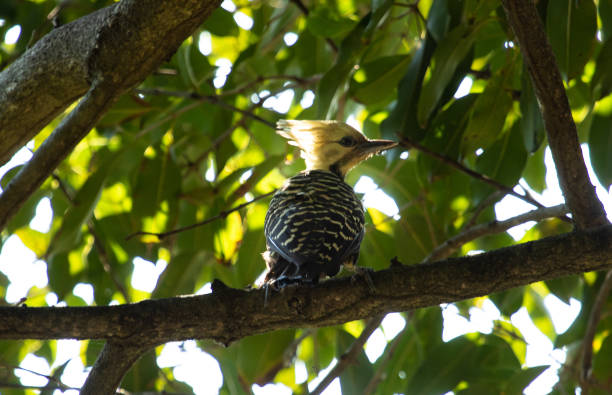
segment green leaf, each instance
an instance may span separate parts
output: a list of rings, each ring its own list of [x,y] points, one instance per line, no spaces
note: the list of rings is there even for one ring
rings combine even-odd
[[[581,278],[578,276],[567,276],[549,280],[545,282],[549,290],[556,296],[560,299],[567,304],[569,304],[572,297],[576,297],[580,286],[582,282]]]
[[[365,81],[361,82],[351,81],[351,88],[357,100],[364,104],[369,105],[381,102],[393,95],[395,87],[403,75],[411,60],[410,56],[399,55],[393,56],[381,57],[371,62],[363,64],[360,70],[365,76]]]
[[[347,33],[352,30],[355,25],[353,20],[336,15],[333,12],[329,7],[323,6],[319,6],[309,13],[306,22],[306,27],[311,34],[320,37],[328,37],[333,38],[345,35]]]
[[[353,69],[359,55],[364,51],[363,38],[364,31],[370,20],[371,14],[367,13],[353,29],[343,40],[341,44],[336,63],[322,78],[318,86],[317,102],[318,100],[317,115],[317,119],[327,119],[332,110],[330,106],[334,97],[337,93],[340,87],[347,81],[350,71]]]
[[[372,0],[372,16],[370,19],[365,31],[366,36],[371,36],[378,27],[381,21],[387,13],[393,4],[393,0]]]
[[[381,124],[381,130],[384,137],[390,139],[403,135],[418,141],[424,136],[424,129],[419,123],[417,119],[417,108],[421,92],[423,79],[431,58],[436,47],[435,41],[428,35],[425,39],[424,43],[418,48],[413,56],[409,67],[406,73],[398,85],[398,96],[395,106],[389,115]]]
[[[597,3],[599,16],[601,20],[602,24],[602,37],[603,41],[608,41],[612,36],[612,0],[599,0]]]
[[[547,366],[536,366],[524,369],[518,372],[511,376],[505,389],[504,392],[505,395],[522,395],[525,388],[542,373],[549,367]]]
[[[103,189],[111,163],[109,160],[90,176],[77,193],[73,199],[72,204],[64,215],[61,226],[54,235],[53,240],[47,252],[47,256],[52,256],[56,254],[68,251],[74,247],[81,233],[81,229],[90,217]]]
[[[534,153],[529,155],[522,176],[531,188],[541,194],[546,187],[546,167],[544,161],[545,146],[541,145],[539,149]]]
[[[478,148],[485,149],[502,135],[504,125],[506,117],[512,106],[512,97],[506,88],[506,81],[511,70],[507,70],[489,81],[483,93],[479,95],[476,101],[462,140],[462,151],[472,153]]]
[[[375,370],[384,369],[386,376],[384,380],[378,385],[378,393],[385,394],[400,393],[406,386],[409,380],[419,366],[421,362],[422,353],[421,344],[419,344],[418,334],[412,324],[407,323],[408,327],[398,334],[399,338],[394,339],[393,343],[397,342],[394,349],[391,349],[391,343],[387,344],[383,356],[392,353],[390,358],[387,362],[384,357],[376,361]],[[380,366],[384,363],[386,365]]]
[[[489,297],[495,304],[500,311],[504,316],[509,317],[522,307],[523,301],[524,290],[521,288],[515,288],[502,292],[489,295]]]
[[[548,309],[544,305],[542,296],[538,293],[530,286],[523,288],[525,289],[524,300],[524,305],[527,309],[530,317],[536,327],[545,335],[550,339],[554,340],[556,336],[556,333],[554,329]]]
[[[367,231],[362,244],[360,258],[358,262],[359,266],[368,267],[374,270],[381,270],[388,267],[392,257],[397,255],[396,249],[395,238],[388,234],[375,229],[369,228]]]
[[[162,153],[153,159],[143,158],[140,167],[137,171],[133,188],[133,207],[132,212],[136,215],[142,217],[155,215],[160,206],[163,201],[176,198],[180,191],[181,176],[178,168],[172,157],[169,153]]]
[[[449,84],[453,79],[456,70],[460,64],[469,54],[473,44],[478,35],[479,31],[488,21],[486,20],[473,25],[462,24],[456,27],[448,33],[443,41],[439,43],[433,54],[430,69],[430,77],[425,83],[418,104],[417,115],[418,123],[424,128],[427,124],[430,116],[438,105]]]
[[[206,263],[211,261],[210,253],[206,251],[201,251],[200,253],[194,254],[190,252],[186,252],[178,255],[172,258],[158,280],[156,287],[151,296],[153,298],[160,298],[171,297],[179,295],[192,294],[195,290],[196,282],[204,270],[210,271],[210,267],[207,267]]]
[[[608,95],[612,89],[612,77],[609,72],[612,67],[612,39],[609,39],[604,42],[596,60],[595,72],[592,78],[591,87],[596,99],[604,97]]]
[[[457,160],[461,157],[460,152],[460,145],[463,134],[468,122],[471,110],[478,95],[470,94],[454,101],[450,106],[439,112],[432,122],[425,138],[422,142],[422,144],[433,151],[441,154],[448,158]],[[418,167],[426,179],[430,180],[437,176],[449,174],[457,171],[447,164],[432,156],[419,154],[418,159]]]
[[[548,36],[560,70],[566,80],[571,80],[581,75],[584,67],[592,53],[596,41],[597,21],[597,14],[595,6],[592,0],[583,0],[577,1],[570,0],[566,1],[549,1],[548,5],[546,25]]]
[[[428,351],[421,365],[406,388],[404,392],[412,394],[425,394],[429,395],[442,394],[452,390],[460,381],[463,377],[463,371],[469,358],[476,350],[476,345],[464,337],[458,337],[446,343],[442,343]]]
[[[361,392],[367,385],[372,377],[373,371],[372,367],[363,349],[361,349],[357,354],[356,358],[349,364],[347,368],[343,370],[339,377],[340,379],[340,384],[343,394],[356,394]],[[354,343],[356,339],[345,331],[339,331],[337,340],[336,355],[341,355],[349,350]]]
[[[123,94],[119,99],[97,124],[97,127],[102,128],[111,128],[137,118],[145,116],[148,113],[156,109],[146,101],[133,94]]]
[[[180,75],[183,79],[184,84],[188,87],[198,90],[201,88],[206,86],[207,80],[211,75],[214,69],[209,63],[207,59],[199,50],[195,43],[181,45],[177,53],[177,59],[179,67]]]
[[[601,383],[609,383],[612,378],[612,335],[607,335],[601,344],[600,348],[594,356],[593,361],[593,376]]]
[[[76,281],[71,274],[70,269],[70,265],[67,253],[57,253],[52,255],[50,259],[47,259],[47,275],[50,288],[57,296],[59,300],[64,299],[66,295],[70,293],[76,284]]]
[[[239,36],[239,29],[233,17],[232,13],[220,7],[215,9],[202,25],[202,29],[208,30],[212,34],[218,36]]]
[[[520,122],[523,135],[525,149],[530,153],[536,152],[544,140],[545,134],[544,124],[537,99],[526,68],[524,68],[522,74],[522,90],[520,100],[521,117]]]
[[[334,60],[327,48],[328,44],[315,35],[306,30],[301,33],[297,41],[292,48],[295,50],[295,60],[302,71],[304,77],[311,76],[318,73],[323,73],[329,69],[332,65]]]
[[[252,231],[247,231],[244,235],[240,247],[237,260],[235,264],[235,271],[238,278],[236,282],[240,288],[252,285],[259,275],[266,269],[264,261],[259,256],[266,248],[266,242],[263,229],[259,228]]]
[[[245,193],[253,190],[254,188],[266,175],[280,164],[284,158],[284,156],[278,155],[271,155],[265,160],[251,169],[252,171],[251,175],[226,198],[226,203],[228,206],[232,204],[243,197]]]
[[[61,382],[61,377],[66,367],[71,360],[70,359],[53,369],[51,376],[52,377],[54,378],[56,382]],[[49,381],[45,389],[41,390],[40,395],[53,395],[54,392],[56,388],[52,381]]]
[[[527,155],[523,144],[520,124],[516,123],[510,132],[506,133],[479,156],[476,162],[476,167],[478,171],[503,184],[503,185],[512,186],[518,182],[526,163]]]
[[[448,0],[436,0],[430,9],[427,19],[427,31],[436,42],[441,42],[448,31],[452,18],[449,8]]]
[[[134,363],[121,382],[121,387],[129,391],[142,390],[154,390],[156,380],[159,374],[159,369],[156,363],[156,356],[154,350],[150,350],[143,355]]]
[[[596,113],[593,118],[589,135],[589,149],[591,162],[596,175],[601,184],[607,189],[612,185],[612,157],[609,152],[612,152],[612,116],[604,116]]]
[[[293,342],[295,335],[295,330],[284,330],[280,331],[247,337],[240,341],[239,346],[238,358],[235,361],[241,379],[246,383],[251,384],[255,383],[263,385],[274,379],[277,372],[283,366],[285,350]]]
[[[47,233],[43,233],[32,229],[28,227],[24,227],[15,231],[15,233],[20,239],[26,247],[33,251],[39,258],[43,256],[49,245],[50,241],[50,235]]]

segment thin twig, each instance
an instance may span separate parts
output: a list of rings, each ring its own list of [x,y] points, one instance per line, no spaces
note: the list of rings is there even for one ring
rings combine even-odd
[[[271,80],[290,80],[295,82],[297,86],[305,86],[310,85],[319,81],[322,77],[322,75],[314,75],[308,78],[304,78],[296,76],[290,75],[270,75],[268,76],[260,76],[256,78],[256,79],[241,86],[233,89],[221,92],[216,96],[221,97],[232,96],[237,94],[241,94],[247,91],[254,86],[266,81]]]
[[[434,249],[423,261],[426,262],[441,260],[449,256],[461,246],[472,240],[486,235],[500,233],[520,224],[531,221],[539,221],[548,218],[561,216],[570,211],[563,203],[561,205],[533,210],[528,212],[503,221],[493,221],[489,223],[476,225],[449,239]]]
[[[496,202],[500,199],[505,195],[503,191],[496,190],[486,198],[480,201],[473,211],[471,217],[467,222],[464,227],[465,229],[469,228],[473,226],[477,223],[478,218],[483,211],[492,204]]]
[[[158,95],[188,98],[211,103],[216,104],[222,107],[242,114],[266,125],[273,128],[276,126],[272,123],[247,110],[241,109],[225,102],[215,95],[202,95],[196,92],[176,91],[166,90],[159,88],[155,88],[153,89],[136,89],[134,92],[145,95]]]
[[[378,328],[385,316],[385,314],[381,314],[370,319],[359,337],[355,341],[347,352],[341,356],[339,361],[329,373],[323,379],[319,384],[309,395],[318,395],[330,385],[332,381],[336,378],[356,359],[358,354],[363,348],[366,342],[373,332]]]
[[[36,390],[40,391],[49,390],[59,390],[63,392],[69,390],[75,390],[79,392],[80,388],[73,387],[69,387],[64,385],[50,385],[48,384],[43,387],[30,385],[26,385],[13,383],[0,382],[0,388],[6,388],[26,390]]]
[[[488,184],[508,194],[510,194],[523,200],[539,208],[544,208],[544,206],[533,198],[528,194],[522,195],[514,191],[514,190],[487,176],[470,169],[456,161],[446,156],[432,150],[420,144],[405,137],[402,137],[399,144],[406,148],[414,148],[447,164],[467,174],[472,177]]]
[[[592,377],[592,372],[593,342],[598,324],[601,318],[602,309],[607,300],[611,290],[612,290],[612,270],[609,270],[606,275],[604,280],[600,288],[590,313],[586,331],[582,345],[582,361],[581,380],[582,394],[588,395],[588,385]]]
[[[153,123],[149,124],[146,128],[144,128],[136,134],[135,140],[138,140],[151,131],[156,129],[159,126],[171,120],[178,118],[182,114],[196,107],[201,104],[199,102],[195,102],[187,105],[177,110],[172,112],[166,116]]]
[[[19,370],[44,378],[56,384],[55,388],[60,389],[64,391],[71,389],[76,390],[80,390],[77,388],[71,387],[61,382],[61,380],[55,377],[48,375],[29,369],[19,366],[12,365],[4,362],[5,361],[0,361],[0,366],[8,369]],[[50,386],[48,384],[44,387],[17,387],[17,383],[14,387],[12,387],[10,383],[0,383],[0,388],[20,388],[45,389],[50,389]]]
[[[276,190],[267,193],[256,197],[249,201],[239,205],[231,209],[220,212],[218,215],[211,217],[203,221],[199,222],[183,227],[169,231],[160,233],[142,231],[136,232],[131,234],[126,237],[126,241],[132,239],[133,237],[147,235],[152,235],[157,237],[161,240],[171,235],[196,228],[207,224],[219,219],[223,219],[227,217],[230,213],[240,210],[245,207],[259,200],[270,196],[276,192]]]

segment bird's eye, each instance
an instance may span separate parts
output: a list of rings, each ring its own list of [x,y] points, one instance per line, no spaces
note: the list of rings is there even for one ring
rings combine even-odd
[[[338,143],[341,145],[345,147],[351,147],[355,145],[356,143],[356,142],[353,138],[349,136],[344,136]]]

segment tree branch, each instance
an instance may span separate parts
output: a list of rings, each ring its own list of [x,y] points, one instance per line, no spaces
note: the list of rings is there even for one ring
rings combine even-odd
[[[90,87],[90,77],[87,59],[96,42],[96,32],[102,24],[111,14],[116,5],[97,11],[52,31],[40,40],[36,44],[0,73],[0,135],[3,142],[0,146],[0,165],[6,163],[17,150],[36,135],[42,128],[78,98],[87,92]]]
[[[605,304],[612,289],[612,270],[607,272],[607,273],[598,293],[589,316],[588,322],[584,337],[582,341],[582,363],[581,376],[580,380],[582,384],[582,392],[586,395],[588,394],[588,384],[591,380],[592,376],[592,369],[593,342],[598,324],[601,318],[602,309]]]
[[[99,355],[80,392],[81,395],[91,395],[114,394],[120,384],[122,379],[130,368],[140,357],[154,345],[148,343],[146,338],[143,337],[139,343],[129,343],[114,341],[107,342]]]
[[[158,237],[160,240],[171,235],[196,228],[197,227],[205,225],[214,221],[218,219],[222,219],[227,217],[231,212],[238,211],[247,206],[259,200],[270,196],[276,192],[276,190],[267,193],[256,197],[249,201],[239,205],[231,209],[220,212],[218,215],[206,219],[206,220],[183,227],[162,233],[158,233],[141,231],[133,233],[127,236],[126,239],[127,241],[136,236],[147,235],[152,235]]]
[[[183,97],[219,105],[219,106],[244,115],[272,128],[275,128],[275,124],[257,115],[253,112],[239,108],[225,102],[217,95],[203,95],[196,92],[175,91],[171,91],[155,88],[157,89],[138,89],[134,92],[146,95],[159,95],[179,97]]]
[[[15,215],[31,194],[36,190],[78,143],[91,129],[104,113],[114,102],[115,97],[100,85],[95,87],[86,94],[75,109],[69,114],[35,152],[31,159],[8,184],[0,196],[0,229],[4,228],[11,217]]]
[[[124,0],[114,5],[55,30],[37,44],[21,58],[0,74],[0,128],[3,140],[8,141],[0,149],[0,159],[6,159],[75,99],[87,91],[86,95],[75,109],[69,114],[36,152],[31,160],[9,184],[0,197],[0,230],[31,194],[37,189],[57,165],[89,131],[97,121],[123,92],[146,78],[157,66],[171,55],[185,38],[220,4],[219,0],[202,1],[192,0],[169,2],[162,0]],[[36,106],[37,116],[26,116],[33,96],[41,96],[36,84],[33,92],[28,80],[35,78],[39,83],[48,84],[46,77],[63,64],[69,71],[76,70],[77,79],[62,74],[53,83],[66,84],[71,90],[59,89],[60,94],[64,98],[61,102],[53,101],[54,106]],[[54,65],[52,51],[59,50],[66,58]],[[82,54],[73,58],[72,50],[64,48],[77,45]],[[10,124],[16,117],[23,117],[25,122],[15,122],[18,128]],[[24,89],[28,92],[25,98],[14,93]],[[87,39],[73,38],[88,35]]]
[[[576,128],[556,60],[533,0],[501,0],[509,21],[517,38],[536,93],[546,128],[548,140],[557,171],[560,184],[565,200],[573,215],[574,222],[579,229],[598,226],[608,223],[603,207],[595,193],[595,189],[590,182],[578,140]]]
[[[564,204],[556,206],[534,210],[511,218],[503,221],[495,221],[485,224],[476,225],[449,239],[434,249],[422,262],[429,262],[443,259],[451,255],[457,248],[470,241],[488,234],[500,233],[520,224],[531,221],[539,221],[547,218],[564,216],[568,211]]]
[[[360,335],[351,346],[349,350],[342,355],[337,363],[327,375],[323,379],[319,384],[309,395],[320,395],[332,382],[336,378],[351,364],[355,361],[359,353],[363,348],[366,342],[375,330],[379,327],[385,316],[384,314],[373,317],[370,319]]]
[[[539,208],[545,207],[528,194],[522,195],[516,192],[511,188],[506,186],[495,180],[487,176],[470,169],[458,162],[446,156],[432,150],[420,144],[405,137],[401,137],[400,145],[408,149],[413,148],[437,159],[444,163],[461,171],[472,177],[490,185],[504,193],[512,195],[529,203]]]
[[[371,278],[377,291],[373,296],[366,284],[357,286],[349,277],[334,278],[311,287],[289,287],[268,296],[268,304],[264,306],[264,289],[244,290],[228,288],[218,281],[213,282],[212,294],[143,301],[139,303],[114,306],[72,307],[56,308],[0,307],[0,339],[49,339],[53,338],[100,339],[123,343],[147,341],[150,345],[189,339],[210,339],[227,344],[246,336],[287,328],[329,326],[394,311],[403,311],[486,295],[535,282],[589,271],[607,269],[612,266],[612,225],[590,230],[574,232],[464,258],[453,258],[435,263],[404,266],[395,265],[388,269],[372,273]]]

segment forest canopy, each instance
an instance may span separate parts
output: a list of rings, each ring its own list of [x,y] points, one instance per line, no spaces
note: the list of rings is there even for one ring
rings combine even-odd
[[[0,391],[4,394],[52,393],[83,388],[83,393],[114,393],[117,386],[128,393],[259,393],[267,383],[278,384],[271,392],[320,393],[333,381],[330,392],[380,394],[520,394],[537,378],[539,392],[597,394],[612,393],[612,272],[600,271],[612,267],[612,233],[604,209],[610,209],[612,177],[612,1],[488,0],[378,0],[178,1],[170,6],[161,0],[97,0],[73,2],[4,0],[0,5],[0,269]],[[273,294],[267,307],[259,286],[265,269],[263,224],[271,194],[305,166],[298,150],[274,132],[280,119],[331,119],[350,123],[369,137],[397,140],[401,147],[362,163],[346,176],[366,204],[366,229],[358,265],[372,269],[374,290],[348,272],[314,287],[297,287]],[[180,362],[164,363],[169,352],[200,355],[221,371],[205,384],[183,375]],[[43,383],[30,385],[23,375],[39,357],[46,367],[34,373]],[[565,204],[548,198],[558,181]],[[78,347],[67,357],[65,339],[79,339]],[[533,338],[546,345],[536,364]],[[560,330],[558,315],[577,314]],[[586,153],[594,175],[590,180],[582,153]],[[456,328],[457,322],[471,323],[467,334]],[[526,223],[518,237],[509,229]]]

